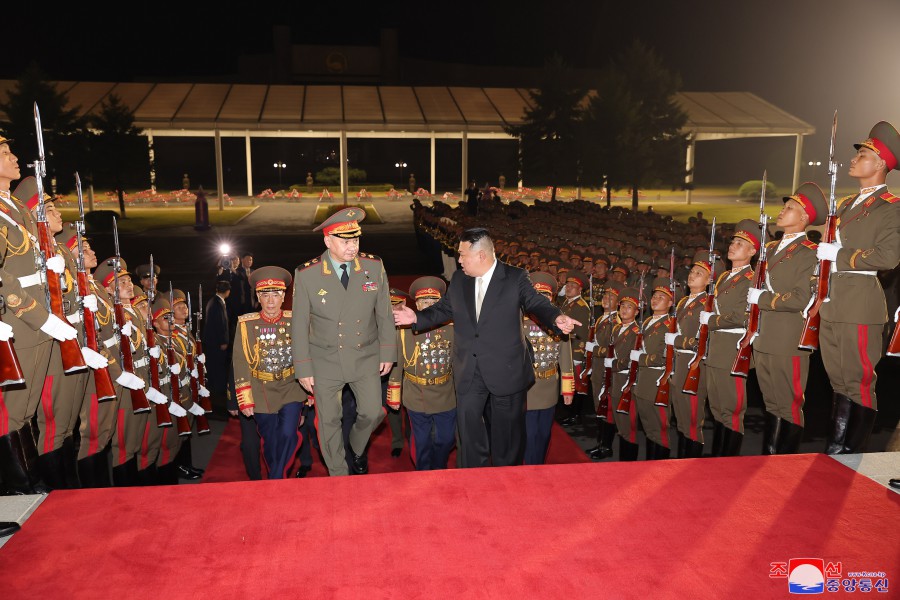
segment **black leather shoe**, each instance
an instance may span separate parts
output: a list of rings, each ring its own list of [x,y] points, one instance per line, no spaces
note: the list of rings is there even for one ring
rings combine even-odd
[[[598,446],[587,451],[588,456],[593,460],[602,460],[610,457],[614,454],[611,448],[600,446]]]
[[[368,474],[368,467],[367,454],[364,452],[361,456],[356,454],[351,449],[351,459],[352,473],[356,475]]]
[[[400,456],[402,452],[402,448],[393,448],[391,451],[391,456],[396,458]]]
[[[578,420],[577,416],[571,416],[566,418],[561,421],[561,424],[565,426],[572,426],[576,424],[577,424]]]
[[[311,470],[311,467],[301,465],[296,475],[296,478],[305,478],[310,470]]]
[[[201,478],[201,474],[196,473],[192,471],[187,467],[180,465],[176,467],[176,472],[179,478],[189,480],[196,480]]]
[[[188,465],[186,468],[191,472],[199,476],[201,476],[205,473],[205,469],[200,468],[192,465]]]
[[[16,522],[0,522],[0,538],[4,537],[9,536],[16,532],[20,529],[20,525]]]
[[[889,486],[892,488],[900,490],[900,479],[890,479],[889,482]]]

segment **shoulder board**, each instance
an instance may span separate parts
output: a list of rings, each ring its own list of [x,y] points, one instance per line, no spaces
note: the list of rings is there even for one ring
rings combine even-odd
[[[773,248],[777,246],[780,242],[777,240],[772,240],[774,241],[767,242],[766,247],[769,248]]]
[[[319,262],[319,258],[318,257],[299,265],[296,269],[297,271],[301,271],[311,267],[315,265]]]
[[[812,250],[816,250],[818,246],[818,244],[809,240],[802,240],[801,245]]]
[[[588,305],[586,301],[581,297],[580,296],[576,302],[576,304],[577,304],[581,306],[588,307]]]
[[[290,310],[284,310],[283,313],[282,313],[284,317],[291,318],[292,316],[292,311]]]
[[[750,280],[754,279],[755,274],[753,269],[748,269],[745,273],[744,277]]]
[[[720,283],[730,275],[730,271],[726,272],[723,272],[719,277],[719,278],[716,283],[717,287],[719,283]]]
[[[889,192],[885,192],[887,193],[881,195],[880,198],[891,204],[895,203],[900,201],[900,197],[896,196]]]
[[[378,256],[361,252],[357,255],[361,258],[379,262],[382,262],[380,258]]]
[[[651,321],[652,317],[651,315],[651,317],[647,317],[644,321],[642,325],[642,328],[647,326],[647,324]]]
[[[856,197],[856,194],[853,194],[846,196],[841,199],[837,202],[837,206],[839,207],[843,206],[846,202]]]
[[[687,301],[688,300],[688,296],[683,296],[678,302],[676,306],[676,310],[679,310]]]
[[[636,333],[640,333],[640,329],[637,324],[636,321],[632,322],[630,328],[632,332]]]
[[[238,318],[239,322],[242,322],[259,319],[259,315],[258,311],[253,313],[249,313],[242,315]]]

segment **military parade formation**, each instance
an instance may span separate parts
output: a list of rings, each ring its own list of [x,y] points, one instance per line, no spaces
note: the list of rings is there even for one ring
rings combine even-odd
[[[617,439],[619,460],[637,460],[640,430],[644,432],[646,459],[711,456],[734,456],[742,453],[748,370],[755,368],[766,409],[762,454],[796,453],[803,437],[805,396],[811,350],[819,350],[834,393],[832,423],[826,450],[829,454],[863,452],[877,412],[875,365],[882,355],[884,327],[894,321],[877,274],[900,264],[900,201],[885,187],[886,174],[899,167],[900,133],[883,121],[860,143],[848,169],[861,191],[841,199],[833,197],[837,166],[832,148],[830,195],[808,182],[784,198],[776,223],[780,236],[774,240],[765,213],[765,182],[761,194],[761,218],[732,225],[710,224],[699,214],[683,224],[651,212],[640,213],[586,202],[483,202],[477,211],[440,202],[412,205],[418,243],[446,275],[416,278],[407,293],[390,289],[382,260],[359,250],[365,211],[347,206],[320,224],[326,250],[291,272],[271,265],[254,270],[248,282],[260,309],[239,316],[233,344],[234,408],[255,422],[269,479],[292,477],[291,467],[304,442],[318,446],[330,475],[367,474],[369,438],[387,413],[401,447],[402,407],[407,418],[416,469],[446,469],[454,446],[462,448],[457,465],[544,463],[555,417],[571,424],[587,411],[598,417],[597,445],[587,452],[595,461],[611,457]],[[159,285],[160,268],[151,257],[132,271],[119,253],[99,261],[85,235],[83,206],[78,222],[66,224],[42,187],[43,148],[33,176],[23,177],[10,140],[0,137],[0,232],[2,236],[0,354],[0,485],[5,494],[41,493],[62,488],[174,484],[182,473],[203,474],[191,465],[191,437],[209,433],[210,393],[200,328],[203,306],[194,312],[189,293]],[[450,312],[450,273],[469,250],[486,248],[477,236],[467,243],[465,233],[488,223],[492,245],[465,301],[478,339],[481,320],[507,318],[488,310],[502,299],[494,290],[521,270],[527,271],[528,291],[518,290],[522,309],[514,314],[532,371],[521,415],[463,411],[457,398],[470,393],[459,362],[459,326],[460,303]],[[476,443],[470,437],[474,420],[483,423],[488,434]],[[342,397],[348,388],[356,404],[349,423]],[[706,411],[713,418],[713,440],[704,440]],[[408,299],[420,319],[399,317]],[[480,360],[480,377],[490,389],[493,376]],[[487,447],[498,442],[509,445],[502,459]],[[810,228],[825,225],[823,239],[809,239]],[[293,291],[290,311],[284,305],[288,289]]]

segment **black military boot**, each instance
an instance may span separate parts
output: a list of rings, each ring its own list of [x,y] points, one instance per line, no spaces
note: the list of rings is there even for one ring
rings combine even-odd
[[[70,435],[63,439],[62,450],[63,448],[63,468],[66,486],[67,489],[77,489],[81,487],[77,466],[77,449],[75,445],[74,435]]]
[[[108,446],[92,456],[93,460],[95,487],[112,487],[112,484],[110,476],[110,468],[108,456]]]
[[[77,460],[77,469],[82,488],[92,488],[97,487],[96,482],[94,459],[94,455],[93,455]]]
[[[658,446],[655,442],[648,438],[645,438],[645,460],[656,460]]]
[[[192,463],[192,451],[190,438],[185,438],[182,443],[178,453],[174,461],[177,465],[176,469],[177,475],[183,479],[194,480],[199,479],[204,474],[205,470],[194,466]]]
[[[136,478],[137,476],[138,485],[143,486],[152,486],[159,485],[159,478],[156,465],[154,463],[148,467],[137,471]]]
[[[741,448],[744,435],[741,433],[723,426],[723,430],[722,451],[721,456],[725,457],[736,456],[740,456]]]
[[[686,439],[686,452],[688,458],[699,458],[703,456],[704,443],[690,439]]]
[[[51,490],[64,489],[67,487],[65,479],[64,464],[64,449],[61,447],[57,449],[38,456],[37,463],[38,471],[41,479]]]
[[[842,394],[835,393],[833,398],[832,415],[832,429],[827,442],[825,453],[829,455],[834,455],[842,453],[846,436],[852,401],[849,397]]]
[[[715,457],[722,456],[723,440],[725,427],[719,422],[714,419],[714,430],[712,447],[710,456]]]
[[[867,440],[873,428],[877,413],[874,409],[868,408],[856,403],[852,403],[851,406],[849,422],[847,427],[844,445],[840,453],[845,454],[860,453],[865,451]]]
[[[128,487],[137,485],[137,457],[133,457],[124,463],[112,468],[112,479],[114,487]]]
[[[782,419],[767,411],[764,411],[764,427],[762,447],[761,455],[773,455],[777,453],[776,448],[776,443],[782,423]]]
[[[3,490],[3,495],[24,495],[33,493],[30,485],[19,438],[19,431],[14,431],[6,435],[0,437],[0,470],[2,470]]]
[[[776,454],[793,454],[798,452],[800,444],[802,440],[803,432],[803,427],[789,421],[782,420],[781,427],[776,444]]]
[[[588,456],[593,460],[600,460],[611,457],[613,454],[612,443],[616,434],[616,429],[614,425],[602,420],[598,420],[598,445],[587,451]]]
[[[685,435],[679,431],[677,433],[677,458],[686,458],[687,450],[687,439]]]
[[[179,485],[179,479],[176,470],[177,466],[173,461],[165,465],[159,466],[157,468],[158,477],[160,485]]]
[[[638,457],[639,449],[638,444],[629,442],[620,436],[619,439],[619,461],[636,461]]]
[[[671,449],[661,444],[655,444],[655,451],[654,460],[665,460],[671,458]]]
[[[47,494],[50,490],[41,478],[38,464],[39,454],[38,456],[36,430],[30,423],[26,423],[19,431],[19,437],[24,455],[26,470],[33,493],[38,494]]]

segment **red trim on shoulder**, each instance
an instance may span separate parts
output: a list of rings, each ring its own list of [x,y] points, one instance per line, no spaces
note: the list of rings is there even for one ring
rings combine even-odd
[[[895,203],[900,201],[900,197],[896,196],[889,192],[885,192],[887,193],[881,195],[880,198],[891,204]]]
[[[803,240],[800,244],[812,250],[816,250],[818,246],[818,244],[809,240]]]

